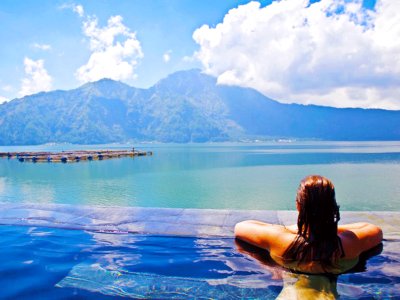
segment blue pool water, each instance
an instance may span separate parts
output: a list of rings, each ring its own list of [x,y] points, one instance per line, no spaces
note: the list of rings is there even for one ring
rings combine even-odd
[[[2,225],[0,229],[0,295],[0,299],[112,299],[123,297],[129,297],[139,299],[161,299],[165,298],[182,299],[273,299],[281,293],[283,289],[290,290],[307,275],[291,274],[276,266],[268,258],[267,253],[258,253],[252,256],[238,247],[232,238],[200,238],[88,232],[89,231]],[[383,251],[380,255],[371,257],[366,263],[353,272],[339,276],[336,283],[332,282],[333,287],[342,299],[383,299],[400,297],[400,256],[394,251],[399,240],[384,241]]]
[[[400,204],[400,142],[305,142],[283,143],[264,143],[188,144],[183,145],[167,144],[143,144],[134,145],[138,149],[154,151],[154,156],[68,164],[28,163],[21,163],[16,160],[0,159],[0,202],[13,203],[59,203],[79,205],[102,205],[144,207],[240,209],[293,210],[296,190],[301,179],[310,174],[320,174],[332,179],[336,187],[337,199],[343,210],[361,210],[398,211]],[[71,145],[47,145],[26,147],[0,147],[0,151],[55,150],[106,148],[111,149],[121,148],[128,149],[132,145],[105,145],[93,146]]]

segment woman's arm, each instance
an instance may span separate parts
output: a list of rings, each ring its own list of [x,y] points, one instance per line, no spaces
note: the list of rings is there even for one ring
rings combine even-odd
[[[270,224],[258,221],[252,220],[248,220],[236,224],[235,229],[235,237],[246,242],[258,247],[271,251],[271,249],[284,248],[285,250],[287,246],[288,234],[288,230],[284,227],[280,225]]]

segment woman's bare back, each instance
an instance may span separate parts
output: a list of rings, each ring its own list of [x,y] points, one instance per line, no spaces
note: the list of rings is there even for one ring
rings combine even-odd
[[[297,236],[297,225],[285,226],[265,223],[253,220],[249,220],[236,224],[235,229],[235,237],[239,239],[261,248],[266,249],[270,252],[271,257],[279,264],[298,271],[310,273],[325,273],[327,268],[323,268],[318,262],[311,262],[299,264],[295,262],[289,264],[283,258],[284,254],[290,245],[293,243]],[[339,267],[328,272],[337,273],[341,273],[353,267],[361,253],[381,243],[382,239],[382,231],[379,227],[369,223],[354,223],[350,224],[338,226],[338,235],[342,243],[344,255],[339,262]]]

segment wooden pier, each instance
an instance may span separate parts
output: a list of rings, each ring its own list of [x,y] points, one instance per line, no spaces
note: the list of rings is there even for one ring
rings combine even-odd
[[[132,150],[77,150],[57,152],[0,152],[0,158],[17,159],[21,162],[31,162],[36,163],[45,162],[64,163],[85,161],[102,160],[125,157],[144,156],[150,155],[154,154],[150,151],[147,152],[143,151],[137,151],[133,148]]]

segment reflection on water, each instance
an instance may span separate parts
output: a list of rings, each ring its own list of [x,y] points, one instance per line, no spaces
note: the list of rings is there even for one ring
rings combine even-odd
[[[385,242],[382,254],[368,259],[360,269],[336,277],[331,277],[290,273],[273,262],[266,251],[238,248],[232,238],[205,238],[118,234],[59,229],[9,226],[0,226],[0,256],[8,258],[0,260],[1,280],[0,299],[67,299],[72,298],[97,299],[113,299],[121,296],[138,299],[261,299],[273,299],[277,297],[293,299],[293,295],[310,295],[328,298],[340,295],[340,299],[377,298],[400,298],[400,277],[397,271],[400,267],[400,255],[387,249],[399,248],[399,241]]]
[[[5,194],[6,182],[6,178],[4,177],[0,177],[0,194]]]
[[[0,202],[48,202],[91,205],[140,206],[147,207],[214,208],[225,209],[294,209],[294,197],[300,179],[310,174],[321,174],[331,179],[336,186],[338,202],[343,210],[398,210],[400,187],[400,142],[361,142],[357,143],[321,142],[299,143],[284,144],[275,143],[257,144],[214,144],[184,145],[160,144],[134,145],[139,149],[154,151],[154,156],[68,164],[28,163],[21,163],[16,160],[0,159]],[[25,150],[66,150],[72,148],[128,148],[132,145],[113,145],[93,146],[59,145],[30,147]],[[0,147],[1,151],[26,149],[23,147]]]
[[[312,275],[296,274],[285,272],[285,276],[283,276],[283,280],[284,284],[281,292],[276,299],[321,299],[336,299],[340,297],[337,291],[337,277],[329,277],[321,275]]]
[[[52,185],[50,184],[39,184],[33,185],[30,183],[22,183],[20,189],[21,194],[23,200],[24,198],[24,202],[31,203],[30,199],[34,194],[40,195],[37,200],[36,203],[53,203],[55,200],[55,193]]]

